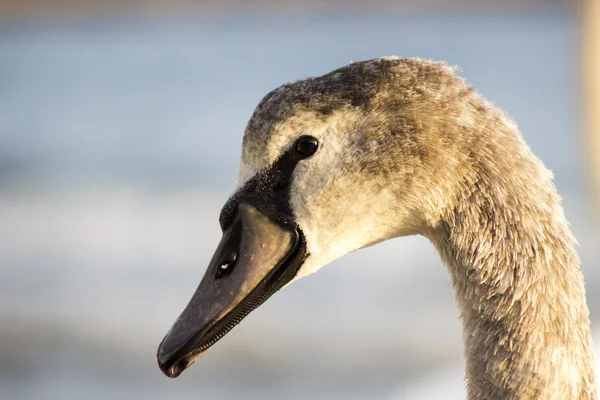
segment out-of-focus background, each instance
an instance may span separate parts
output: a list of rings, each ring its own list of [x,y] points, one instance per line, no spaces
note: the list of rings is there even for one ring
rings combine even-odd
[[[462,67],[462,73],[481,93],[514,116],[527,142],[552,170],[580,248],[596,342],[600,344],[600,228],[593,188],[594,137],[587,94],[593,74],[584,61],[593,50],[583,23],[589,15],[578,1],[439,1],[302,2],[68,1],[56,2],[12,0],[0,2],[0,399],[155,399],[191,397],[215,399],[464,399],[460,326],[447,273],[431,245],[421,237],[402,238],[351,254],[312,276],[284,289],[237,327],[176,381],[162,376],[154,357],[159,342],[192,295],[220,238],[217,217],[234,184],[244,126],[262,95],[284,82],[327,72],[352,61],[394,54],[444,60]]]

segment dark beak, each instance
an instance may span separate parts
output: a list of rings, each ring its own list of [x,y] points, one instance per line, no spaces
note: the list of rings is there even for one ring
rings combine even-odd
[[[165,375],[174,378],[178,376],[211,346],[219,340],[246,316],[294,278],[306,256],[306,246],[299,230],[276,223],[253,207],[246,204],[240,204],[233,221],[226,230],[198,288],[187,306],[176,321],[159,346],[157,354],[158,364]]]

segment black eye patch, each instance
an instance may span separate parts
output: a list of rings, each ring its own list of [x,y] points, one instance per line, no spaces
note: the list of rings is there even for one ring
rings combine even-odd
[[[311,136],[302,136],[269,167],[259,172],[228,200],[223,208],[219,219],[221,226],[224,230],[231,224],[236,213],[239,203],[245,203],[251,205],[274,221],[284,226],[296,226],[290,204],[290,188],[294,169],[299,162],[312,155],[317,151],[319,144],[317,139]]]

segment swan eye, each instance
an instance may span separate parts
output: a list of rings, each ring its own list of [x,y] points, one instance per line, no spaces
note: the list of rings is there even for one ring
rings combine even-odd
[[[297,140],[296,145],[296,150],[303,158],[307,158],[315,153],[318,147],[318,143],[317,139],[311,136],[302,136]]]
[[[215,275],[216,279],[222,278],[228,275],[233,271],[237,257],[236,252],[232,251],[226,259],[222,261],[220,265],[217,268]]]

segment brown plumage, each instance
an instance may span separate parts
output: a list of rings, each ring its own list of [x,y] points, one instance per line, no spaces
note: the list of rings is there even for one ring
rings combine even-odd
[[[295,217],[306,236],[310,255],[297,277],[313,272],[344,253],[394,237],[412,234],[425,235],[438,250],[450,273],[463,322],[468,399],[596,399],[591,340],[583,279],[571,235],[549,170],[533,155],[510,118],[487,102],[446,64],[422,60],[390,57],[354,63],[320,77],[289,83],[271,92],[261,101],[248,124],[244,138],[238,187],[273,163],[301,134],[310,134],[321,141],[318,154],[298,165],[293,178],[290,201]]]
[[[283,285],[315,271],[344,254],[394,237],[417,234],[427,237],[437,249],[449,270],[463,324],[468,399],[596,399],[591,340],[583,279],[570,233],[551,174],[529,149],[511,119],[489,103],[445,64],[422,60],[390,57],[354,63],[325,75],[286,84],[268,94],[257,107],[245,130],[237,187],[220,215],[224,236],[195,295],[158,348],[158,362],[165,375],[176,378],[204,352]],[[306,135],[313,145],[298,147]]]

